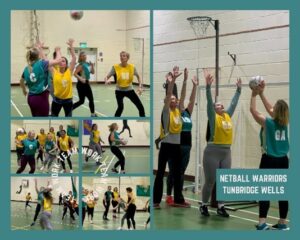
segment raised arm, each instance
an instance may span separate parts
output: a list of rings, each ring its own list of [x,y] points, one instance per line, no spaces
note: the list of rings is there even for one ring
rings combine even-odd
[[[237,88],[234,96],[232,100],[231,101],[230,105],[226,111],[231,117],[233,115],[235,110],[238,103],[239,98],[241,93],[241,88],[242,82],[240,78],[238,78],[236,84]]]
[[[263,80],[258,87],[259,93],[259,95],[263,103],[266,110],[269,114],[272,118],[273,116],[273,106],[267,99],[264,94],[265,84],[265,83]]]
[[[258,91],[256,90],[252,90],[252,92],[250,104],[250,111],[252,115],[256,122],[262,126],[263,127],[265,127],[265,123],[266,117],[262,115],[258,110],[257,112],[256,105],[256,96],[258,95]]]
[[[190,96],[189,103],[187,108],[189,112],[190,115],[192,115],[193,110],[195,103],[196,94],[197,88],[199,84],[199,82],[196,76],[195,75],[192,79],[193,85],[192,91]]]
[[[70,69],[72,73],[74,69],[76,64],[76,57],[74,48],[73,43],[74,45],[74,39],[69,39],[67,43],[68,47],[69,45],[71,56],[71,60],[69,68],[70,68]]]
[[[34,182],[35,180],[35,188],[37,195],[39,192],[37,184],[37,178],[35,178]]]
[[[184,103],[186,95],[186,88],[188,76],[188,71],[186,67],[184,70],[184,78],[182,86],[180,99],[179,104],[179,108],[182,113],[184,110]]]
[[[214,80],[212,75],[205,69],[203,70],[206,83],[206,89],[207,107],[207,112],[208,120],[213,122],[215,115],[214,105],[211,92],[211,86]]]
[[[47,58],[43,50],[44,48],[44,43],[43,43],[39,41],[35,44],[35,46],[39,51],[39,55],[40,59],[47,60]]]
[[[170,71],[167,77],[168,82],[169,80],[168,86],[167,93],[164,106],[164,110],[169,109],[169,106],[171,101],[171,97],[173,93],[173,91],[174,85],[176,80],[182,73],[179,72],[179,67],[177,66],[176,65],[173,69],[173,75]]]

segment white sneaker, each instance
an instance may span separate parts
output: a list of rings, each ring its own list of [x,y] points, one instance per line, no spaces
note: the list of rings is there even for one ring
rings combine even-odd
[[[116,230],[124,230],[122,229],[124,228],[120,227]]]
[[[43,165],[40,169],[42,172],[44,168],[44,167]]]
[[[94,221],[90,220],[90,224],[93,224],[93,222]]]
[[[73,173],[73,170],[70,170],[70,173]]]

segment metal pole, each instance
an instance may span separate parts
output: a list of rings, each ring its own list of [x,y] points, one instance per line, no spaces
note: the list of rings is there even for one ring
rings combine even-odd
[[[142,85],[143,87],[144,79],[144,57],[145,53],[144,46],[144,38],[140,38],[142,39]]]
[[[219,20],[213,20],[215,21],[214,28],[215,26],[216,36],[216,43],[215,50],[216,48],[215,57],[215,69],[216,87],[215,98],[215,102],[217,102],[219,94]]]

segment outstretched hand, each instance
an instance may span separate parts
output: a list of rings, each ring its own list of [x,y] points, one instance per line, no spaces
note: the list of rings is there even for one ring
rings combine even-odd
[[[174,66],[173,69],[173,78],[175,79],[179,77],[181,74],[182,76],[182,71],[180,74],[179,69],[179,67],[178,66]]]
[[[212,75],[211,75],[207,69],[204,69],[203,71],[206,83],[206,85],[211,86],[214,80]]]
[[[198,76],[193,76],[192,80],[193,84],[193,86],[198,86],[199,85],[199,81],[197,77]]]
[[[74,41],[75,40],[71,38],[67,40],[69,41],[66,43],[70,48],[73,47]]]

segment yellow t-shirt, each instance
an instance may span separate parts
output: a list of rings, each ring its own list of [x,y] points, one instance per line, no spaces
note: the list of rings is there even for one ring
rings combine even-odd
[[[60,99],[68,99],[72,98],[72,74],[69,68],[63,73],[62,73],[58,70],[55,68],[53,68],[53,80],[54,96]]]
[[[218,114],[216,114],[215,121],[215,127],[214,140],[214,144],[226,144],[224,145],[232,144],[233,136],[233,129],[232,122],[231,118],[228,113],[224,113],[223,116]]]
[[[98,130],[93,130],[92,133],[93,139],[91,140],[95,143],[99,143],[100,141],[100,131]]]
[[[30,195],[26,195],[26,200],[29,201],[31,200],[31,196]]]
[[[37,137],[38,141],[41,146],[44,146],[46,141],[47,135],[45,134],[38,134]]]
[[[16,140],[20,141],[18,142],[20,143],[16,143],[16,147],[19,148],[23,148],[24,147],[22,143],[21,143],[25,138],[26,140],[27,134],[25,133],[23,134],[19,134],[21,135],[16,136]]]
[[[182,125],[181,114],[178,108],[174,108],[176,109],[172,111],[170,109],[170,114],[169,129],[169,133],[173,134],[177,134],[181,132],[182,128]]]
[[[44,211],[51,212],[52,210],[52,201],[49,199],[44,198],[43,201],[43,207]]]
[[[127,66],[125,67],[120,66],[122,65],[116,64],[115,63],[114,67],[117,77],[117,85],[122,88],[124,88],[128,87],[132,84],[134,75],[134,65],[132,64],[127,64]]]
[[[117,201],[119,197],[119,193],[117,192],[113,192],[113,200]]]
[[[68,151],[70,149],[69,142],[69,138],[70,140],[69,136],[66,135],[64,138],[60,137],[58,141],[59,141],[59,145],[61,150],[64,151]]]

